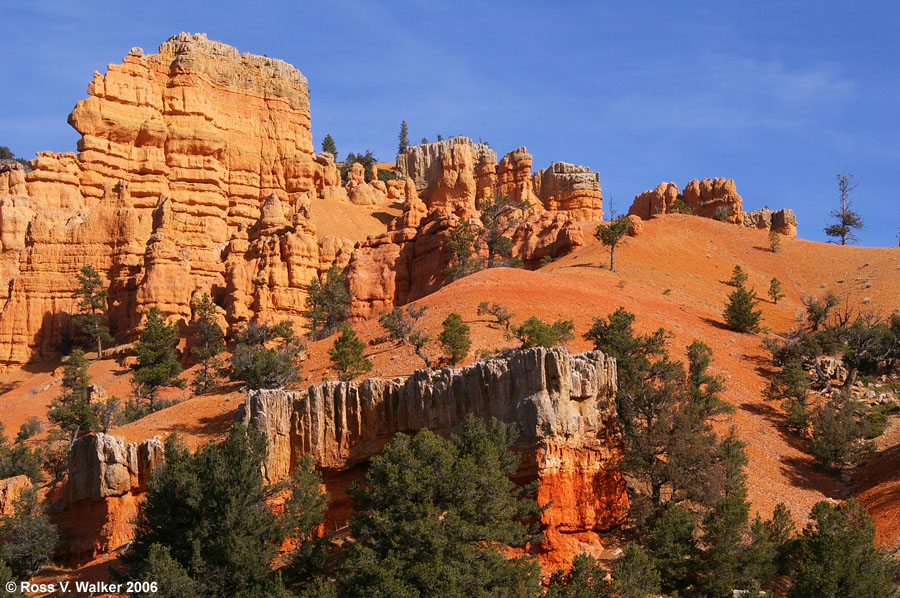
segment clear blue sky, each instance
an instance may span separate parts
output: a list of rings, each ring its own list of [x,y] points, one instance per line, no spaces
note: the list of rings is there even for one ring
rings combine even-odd
[[[297,66],[310,80],[313,136],[317,147],[326,132],[334,135],[341,155],[371,148],[380,160],[393,160],[400,120],[409,122],[411,140],[461,134],[488,141],[501,154],[524,144],[535,157],[535,170],[561,159],[598,170],[605,197],[614,196],[618,210],[626,209],[635,194],[666,180],[683,185],[692,178],[724,176],[735,179],[746,209],[792,207],[798,213],[800,237],[824,241],[822,229],[837,200],[836,173],[844,169],[856,175],[855,207],[865,218],[862,245],[896,246],[900,209],[896,194],[900,164],[900,9],[895,2],[434,2],[292,1],[288,2],[204,1],[103,2],[87,0],[4,1],[0,23],[0,144],[27,158],[39,150],[74,151],[77,135],[64,121],[76,102],[84,97],[92,72],[121,59],[133,45],[154,53],[162,41],[178,31],[201,32],[245,51],[281,58]]]

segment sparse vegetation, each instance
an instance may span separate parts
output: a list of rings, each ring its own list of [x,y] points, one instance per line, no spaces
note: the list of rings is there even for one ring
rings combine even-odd
[[[448,239],[448,246],[453,254],[452,263],[442,272],[452,280],[456,280],[477,272],[483,268],[483,264],[475,249],[475,242],[479,237],[481,229],[467,220],[460,220],[453,228]]]
[[[770,281],[768,293],[771,300],[772,300],[773,304],[777,304],[779,300],[785,297],[782,287],[781,282],[777,278],[773,277]]]
[[[364,172],[364,182],[371,182],[372,172],[372,167],[378,162],[377,158],[373,155],[372,151],[367,149],[365,153],[354,154],[352,152],[348,154],[340,169],[341,171],[342,180],[345,182],[349,180],[349,174],[353,164],[358,163],[362,165]]]
[[[522,221],[522,216],[530,207],[528,200],[514,201],[504,193],[482,201],[479,206],[482,228],[479,239],[487,249],[486,268],[492,268],[498,266],[515,266],[519,263],[511,256],[512,246],[512,241],[507,235],[517,227]]]
[[[4,428],[0,421],[0,480],[20,475],[25,475],[34,482],[39,481],[42,475],[43,456],[40,450],[29,445],[29,439],[41,431],[40,422],[33,418],[22,425],[16,438],[12,443],[6,436]]]
[[[418,330],[418,321],[425,313],[427,306],[416,306],[413,304],[408,304],[405,311],[401,307],[396,307],[390,312],[382,313],[379,318],[379,322],[384,329],[388,332],[389,338],[399,345],[410,343],[410,336]]]
[[[315,277],[311,280],[305,304],[306,308],[302,315],[308,319],[307,328],[311,337],[316,340],[328,337],[340,328],[342,324],[349,316],[353,294],[349,289],[346,278],[335,266],[328,270],[322,283]]]
[[[0,517],[0,563],[7,565],[16,579],[27,579],[34,575],[44,565],[51,561],[58,539],[56,527],[50,521],[39,502],[37,487],[31,487],[21,491],[13,502],[13,514]]]
[[[360,340],[351,326],[345,325],[340,336],[335,341],[333,346],[328,352],[334,368],[338,373],[340,381],[348,381],[371,370],[372,362],[364,357],[365,343]]]
[[[732,277],[725,283],[730,286],[735,287],[745,286],[748,280],[748,275],[739,264],[734,266],[732,273]]]
[[[761,311],[754,309],[758,301],[754,290],[746,288],[741,282],[728,297],[724,314],[727,325],[733,330],[741,333],[750,332],[754,333],[760,330]]]
[[[506,307],[496,303],[491,303],[484,301],[479,304],[477,311],[478,316],[488,315],[493,316],[496,320],[498,325],[504,332],[508,338],[510,334],[511,319],[516,315]]]
[[[858,185],[853,180],[854,176],[850,173],[843,172],[836,175],[839,189],[839,208],[831,212],[830,216],[834,219],[834,223],[825,227],[824,231],[826,235],[842,245],[857,243],[858,239],[854,232],[863,228],[863,220],[859,213],[852,210],[852,201],[849,196]]]
[[[769,246],[772,253],[776,253],[780,250],[781,238],[780,234],[774,230],[770,230],[768,234]]]
[[[611,221],[609,224],[601,224],[597,226],[594,235],[603,245],[609,248],[610,258],[610,270],[615,272],[615,250],[620,241],[627,235],[629,224],[629,219],[625,216],[621,216]]]
[[[438,339],[447,357],[447,361],[452,365],[456,365],[467,356],[472,344],[470,336],[470,328],[463,320],[459,313],[453,312],[442,322],[442,331],[439,336]]]

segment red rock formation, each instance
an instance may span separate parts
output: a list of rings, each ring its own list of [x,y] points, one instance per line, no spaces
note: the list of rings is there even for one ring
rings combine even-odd
[[[0,516],[9,516],[14,514],[15,510],[13,504],[16,499],[22,491],[31,487],[33,482],[25,475],[16,476],[0,480]]]
[[[528,200],[532,205],[541,205],[534,191],[534,186],[531,174],[532,157],[525,147],[521,147],[506,154],[500,161],[497,168],[497,193],[508,195],[512,201],[517,202]]]
[[[552,212],[562,212],[579,221],[602,221],[602,195],[598,174],[585,167],[563,162],[556,162],[546,169],[538,171],[533,176],[534,191],[541,201],[545,210]]]
[[[693,215],[717,219],[747,227],[771,230],[796,238],[796,219],[792,210],[788,209],[771,211],[767,208],[750,212],[743,212],[741,196],[737,192],[734,180],[721,178],[690,181],[680,194],[675,183],[660,183],[655,189],[646,191],[636,196],[627,214],[646,220],[658,215],[672,212],[672,204],[680,197],[687,212]]]
[[[310,454],[323,472],[332,497],[330,530],[345,523],[333,512],[347,513],[343,472],[356,477],[356,467],[379,453],[394,434],[428,428],[442,434],[457,433],[467,413],[518,424],[521,434],[517,446],[523,457],[518,476],[522,481],[539,480],[539,503],[548,507],[541,516],[546,540],[536,550],[547,568],[567,565],[578,552],[602,550],[598,534],[623,524],[629,508],[624,480],[617,466],[623,452],[614,403],[616,383],[615,361],[599,352],[571,355],[563,348],[546,349],[540,347],[482,361],[460,369],[420,370],[405,380],[368,379],[361,382],[320,384],[303,391],[252,391],[235,418],[258,428],[268,439],[264,475],[270,483],[287,477],[302,455]]]

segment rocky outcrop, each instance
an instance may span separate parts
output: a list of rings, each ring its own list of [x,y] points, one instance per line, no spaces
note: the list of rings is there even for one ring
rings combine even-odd
[[[545,169],[537,171],[533,177],[534,191],[547,211],[564,213],[579,221],[602,221],[602,194],[599,179],[599,174],[586,167],[563,162],[555,162]]]
[[[722,178],[691,180],[680,193],[676,184],[669,182],[660,183],[655,189],[646,191],[636,196],[627,214],[647,221],[655,216],[676,211],[672,204],[681,199],[682,204],[677,211],[697,216],[712,218],[747,227],[770,230],[792,237],[796,236],[796,219],[792,210],[788,209],[772,211],[767,208],[750,212],[743,212],[742,199],[738,193],[733,180]]]
[[[59,502],[55,505],[54,516],[61,538],[59,557],[72,562],[83,562],[122,546],[133,538],[133,521],[151,472],[164,458],[163,442],[158,438],[147,439],[140,443],[125,444],[120,438],[101,433],[79,437],[70,449],[66,479]]]
[[[497,155],[487,144],[477,143],[466,137],[456,137],[451,139],[411,146],[402,154],[397,155],[396,170],[402,178],[409,178],[422,198],[428,203],[431,191],[436,188],[442,179],[444,190],[471,186],[474,200],[476,189],[492,189],[495,182],[490,180],[491,168],[479,168],[479,165],[496,166]],[[466,180],[458,182],[460,171],[467,171],[461,176]],[[468,150],[456,150],[462,145]],[[456,170],[457,175],[452,174]],[[471,175],[472,181],[468,180]]]
[[[765,230],[771,230],[789,237],[797,237],[797,221],[792,209],[784,209],[773,211],[766,208],[743,213],[743,226]]]
[[[253,390],[236,414],[236,420],[258,428],[268,440],[264,476],[270,482],[285,479],[303,455],[311,455],[317,466],[326,472],[348,471],[378,454],[394,434],[427,428],[445,435],[460,431],[463,420],[470,414],[516,424],[521,433],[516,446],[523,456],[519,478],[540,481],[539,501],[548,507],[542,516],[546,539],[539,550],[547,565],[571,559],[573,547],[590,542],[596,550],[601,547],[596,534],[622,524],[627,513],[626,486],[617,465],[623,451],[614,402],[616,383],[615,360],[599,352],[570,355],[565,348],[540,348],[517,350],[458,369],[422,370],[405,379],[369,379],[359,382],[331,382],[300,390]]]
[[[0,480],[0,516],[9,516],[15,514],[14,503],[22,491],[32,487],[32,482],[26,475],[19,475]]]
[[[533,160],[531,155],[525,147],[520,147],[506,154],[500,161],[497,167],[497,194],[506,195],[514,202],[528,201],[533,205],[538,205],[538,199],[534,192],[534,184],[532,179],[531,170]]]

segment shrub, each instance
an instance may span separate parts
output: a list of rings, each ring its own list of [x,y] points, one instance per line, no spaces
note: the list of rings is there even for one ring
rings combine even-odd
[[[396,307],[390,312],[382,313],[379,318],[379,322],[384,329],[388,332],[389,337],[400,345],[406,344],[410,342],[410,335],[416,331],[419,319],[423,316],[428,306],[418,307],[412,304],[408,304],[405,311],[401,307]]]
[[[32,487],[21,491],[19,495],[13,502],[13,514],[0,517],[0,560],[6,563],[16,577],[20,579],[30,578],[44,565],[50,562],[58,540],[56,526],[52,524],[39,503],[37,489]]]
[[[443,329],[438,338],[447,356],[448,361],[451,365],[455,365],[465,358],[469,351],[472,344],[470,336],[470,327],[464,323],[460,314],[455,312],[448,315],[442,324]]]
[[[324,282],[320,282],[317,278],[313,278],[309,285],[309,289],[305,304],[306,308],[302,315],[308,319],[307,328],[314,339],[321,339],[332,335],[349,316],[353,294],[349,289],[346,278],[336,267],[331,267],[326,274]]]
[[[568,342],[574,338],[573,330],[575,324],[570,320],[559,320],[550,325],[536,317],[532,316],[517,327],[511,328],[512,334],[522,342],[521,348],[529,348],[537,346],[551,347]]]
[[[873,443],[864,440],[868,432],[865,420],[857,416],[857,412],[861,410],[861,404],[840,393],[816,409],[812,414],[811,421],[813,434],[810,444],[810,452],[821,467],[828,469],[833,469],[857,462],[875,449]]]
[[[492,315],[497,321],[498,326],[502,328],[508,337],[510,334],[510,330],[511,320],[515,314],[507,309],[506,307],[496,303],[489,303],[485,300],[479,304],[477,311],[477,315]]]
[[[336,340],[333,346],[328,352],[333,364],[333,368],[338,372],[340,381],[348,381],[371,370],[372,362],[365,358],[363,353],[366,345],[358,337],[355,331],[350,326],[345,325],[341,334]]]
[[[236,345],[225,373],[233,380],[242,381],[248,389],[282,388],[300,379],[299,359],[306,347],[294,334],[292,322],[285,320],[273,326],[251,323],[236,333]]]

